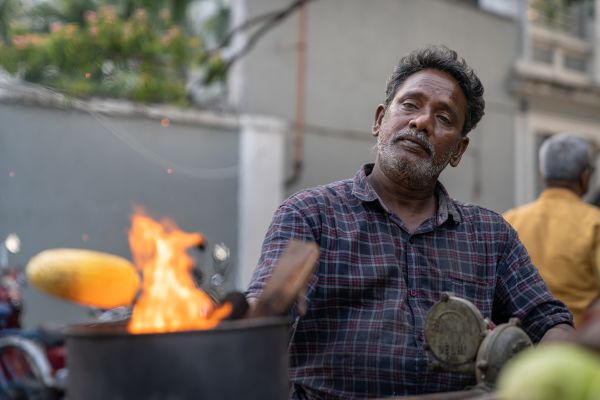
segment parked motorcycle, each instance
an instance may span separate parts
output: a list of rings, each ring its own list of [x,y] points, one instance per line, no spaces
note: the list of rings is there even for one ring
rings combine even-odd
[[[29,330],[22,329],[21,318],[23,307],[22,287],[25,283],[24,270],[16,266],[10,266],[8,262],[8,253],[17,254],[20,249],[20,240],[15,234],[11,234],[0,245],[0,399],[54,400],[61,398],[66,377],[64,339],[61,331],[44,328]]]

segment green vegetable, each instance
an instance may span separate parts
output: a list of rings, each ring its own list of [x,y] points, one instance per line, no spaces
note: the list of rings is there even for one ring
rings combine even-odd
[[[600,400],[600,355],[575,344],[567,343],[553,343],[543,345],[523,351],[508,363],[501,372],[497,384],[498,397],[502,400]]]

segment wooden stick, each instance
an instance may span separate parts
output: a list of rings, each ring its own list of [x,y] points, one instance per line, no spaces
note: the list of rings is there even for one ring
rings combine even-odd
[[[251,307],[248,318],[286,315],[296,300],[301,314],[307,311],[304,296],[307,283],[314,272],[319,253],[318,245],[313,242],[304,242],[297,240],[290,240],[283,254],[274,267],[271,276],[265,285],[264,290],[255,302],[251,303]]]

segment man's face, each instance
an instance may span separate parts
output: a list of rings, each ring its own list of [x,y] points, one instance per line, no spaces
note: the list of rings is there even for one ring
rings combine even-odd
[[[468,139],[461,134],[465,121],[467,103],[465,96],[457,82],[447,73],[431,69],[427,69],[409,76],[398,89],[394,98],[387,108],[381,105],[377,108],[372,134],[377,137],[378,156],[376,162],[388,178],[394,181],[407,183],[415,187],[429,184],[436,179],[449,162],[453,167],[458,165],[462,156],[468,145]]]

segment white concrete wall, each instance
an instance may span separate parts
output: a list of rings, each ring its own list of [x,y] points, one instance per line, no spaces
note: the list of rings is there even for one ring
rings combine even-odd
[[[284,143],[286,127],[283,123],[273,119],[244,116],[241,119],[240,142],[239,196],[238,203],[239,224],[238,231],[239,253],[238,257],[239,265],[236,282],[237,288],[244,289],[248,284],[261,252],[262,241],[272,218],[273,213],[283,199],[284,167]]]
[[[429,44],[444,44],[458,51],[478,73],[485,86],[486,114],[477,129],[470,134],[471,144],[458,168],[449,168],[442,177],[451,194],[458,199],[475,202],[502,212],[514,204],[514,123],[518,107],[507,88],[513,64],[519,53],[518,26],[517,21],[480,10],[471,2],[443,0],[322,0],[309,3],[307,10],[306,123],[303,175],[295,184],[286,188],[286,195],[303,188],[353,176],[362,163],[373,161],[371,149],[375,142],[370,133],[376,106],[383,101],[387,77],[401,56],[418,47]],[[272,29],[244,59],[241,70],[244,81],[238,107],[244,112],[273,115],[294,122],[297,97],[296,79],[298,64],[298,13]],[[248,0],[245,4],[247,18],[285,7],[279,0]],[[290,172],[292,139],[286,140],[286,169]]]
[[[210,251],[202,253],[191,248],[190,252],[203,276],[202,288],[213,290],[213,295],[222,295],[233,289],[243,290],[258,257],[263,237],[273,212],[283,197],[283,147],[286,125],[273,118],[231,115],[163,107],[137,105],[126,102],[102,101],[84,102],[65,98],[33,88],[0,84],[0,236],[3,240],[11,231],[20,235],[22,242],[21,253],[9,257],[9,263],[25,266],[31,257],[43,250],[59,247],[83,248],[107,252],[131,259],[127,235],[134,205],[143,206],[154,219],[170,218],[184,231],[204,233],[209,247],[222,242],[231,249],[231,263],[221,287],[211,287],[210,278],[218,272],[212,262]],[[89,319],[88,310],[28,287],[25,291],[25,325],[32,326],[48,322],[71,323]]]

